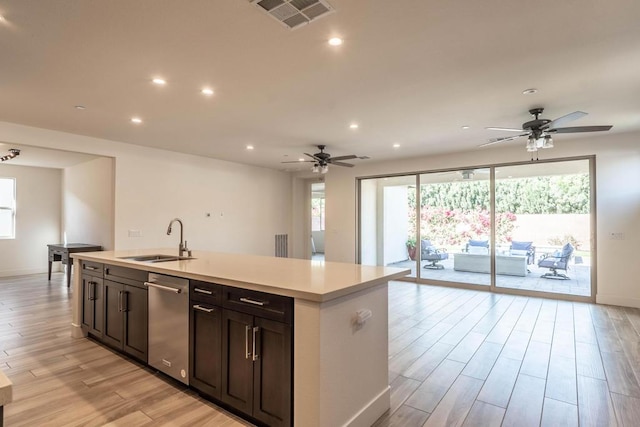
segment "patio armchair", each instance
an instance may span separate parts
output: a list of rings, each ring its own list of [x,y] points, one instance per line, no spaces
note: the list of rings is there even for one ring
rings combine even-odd
[[[424,268],[433,269],[444,269],[443,265],[438,262],[449,258],[449,254],[447,252],[445,248],[437,248],[433,246],[430,240],[421,240],[421,260],[430,262],[424,265]]]
[[[512,241],[511,244],[509,254],[511,256],[527,256],[527,264],[530,265],[535,262],[535,247],[531,241]]]
[[[550,269],[550,272],[543,274],[540,278],[545,278],[565,280],[571,279],[566,274],[558,273],[558,270],[562,270],[567,271],[569,262],[573,254],[574,248],[570,243],[566,243],[560,251],[556,251],[553,255],[544,256],[538,263],[538,267]]]

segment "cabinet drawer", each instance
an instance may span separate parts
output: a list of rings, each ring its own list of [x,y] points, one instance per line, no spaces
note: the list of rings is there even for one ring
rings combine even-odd
[[[191,300],[213,305],[220,306],[222,305],[222,285],[195,280],[190,280],[190,293],[189,295]]]
[[[88,275],[99,277],[103,277],[103,264],[95,262],[82,260],[82,273]]]
[[[111,265],[104,265],[104,278],[116,282],[144,288],[144,283],[148,278],[148,274],[146,271]]]
[[[223,291],[223,307],[265,318],[291,324],[293,315],[293,300],[292,298],[256,291],[224,286]]]

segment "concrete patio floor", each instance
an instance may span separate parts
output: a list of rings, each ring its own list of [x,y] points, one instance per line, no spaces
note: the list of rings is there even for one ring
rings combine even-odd
[[[559,271],[559,273],[565,273],[571,279],[565,280],[542,278],[543,274],[548,273],[549,269],[539,268],[536,263],[528,266],[530,272],[526,277],[516,276],[498,275],[496,282],[497,287],[557,293],[582,296],[590,296],[591,288],[591,267],[587,264],[576,264],[572,261],[567,272]],[[457,271],[453,270],[453,258],[456,254],[450,254],[449,259],[440,262],[445,268],[438,270],[423,268],[429,262],[421,261],[420,278],[428,280],[433,280],[474,284],[490,286],[490,274]],[[416,261],[407,260],[387,265],[391,267],[411,268],[411,277],[416,277]]]

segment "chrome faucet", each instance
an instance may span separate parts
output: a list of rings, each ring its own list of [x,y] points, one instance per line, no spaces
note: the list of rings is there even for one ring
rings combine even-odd
[[[171,220],[167,229],[167,235],[170,235],[172,231],[172,226],[174,222],[178,222],[180,225],[180,235],[179,252],[179,256],[183,256],[183,255],[185,251],[190,258],[192,254],[190,249],[189,251],[187,246],[187,242],[183,239],[183,231],[184,227],[182,222],[179,218],[175,218]]]

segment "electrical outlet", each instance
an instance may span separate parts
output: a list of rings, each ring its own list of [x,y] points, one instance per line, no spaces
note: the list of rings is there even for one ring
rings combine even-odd
[[[611,233],[610,234],[610,239],[613,240],[625,240],[625,234],[621,232],[613,232]]]
[[[137,230],[131,229],[129,230],[128,231],[128,237],[132,238],[141,237],[142,237],[142,233],[141,230]]]

